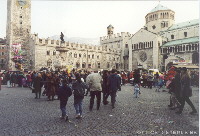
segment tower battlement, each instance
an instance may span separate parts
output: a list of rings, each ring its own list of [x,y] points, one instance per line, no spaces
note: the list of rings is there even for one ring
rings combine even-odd
[[[133,35],[128,32],[120,32],[122,33],[113,34],[110,36],[106,36],[100,37],[100,43],[113,42],[119,41],[126,37],[130,37]]]
[[[76,43],[70,43],[69,41],[61,43],[61,41],[59,40],[52,40],[48,38],[47,39],[43,38],[39,38],[38,35],[39,34],[32,34],[30,38],[34,40],[35,45],[44,46],[52,46],[59,47],[57,46],[63,47],[70,48],[68,49],[82,50],[86,50],[96,52],[110,52],[119,53],[121,52],[115,49],[104,49],[106,48],[102,45],[95,45],[97,46],[93,45],[82,44]]]

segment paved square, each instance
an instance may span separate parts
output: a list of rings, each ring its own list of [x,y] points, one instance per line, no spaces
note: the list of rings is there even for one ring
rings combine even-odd
[[[133,86],[129,85],[122,86],[122,91],[117,93],[116,109],[111,109],[111,105],[109,104],[105,106],[102,103],[99,111],[96,110],[96,104],[92,112],[89,111],[89,96],[85,97],[84,102],[84,116],[82,120],[75,119],[75,111],[73,105],[73,96],[70,96],[67,107],[70,121],[66,122],[59,119],[61,112],[59,108],[59,101],[57,100],[48,102],[44,96],[40,99],[34,99],[35,95],[31,93],[31,90],[27,88],[7,88],[5,85],[0,92],[0,136],[56,136],[96,136],[121,136],[150,135],[179,135],[183,136],[194,135],[199,135],[199,126],[198,115],[190,115],[189,113],[191,110],[187,103],[186,104],[182,115],[176,115],[174,110],[168,110],[169,98],[170,95],[166,92],[155,92],[155,89],[151,89],[141,88],[141,94],[140,98],[133,98]],[[193,88],[193,95],[191,100],[197,109],[199,109],[199,92],[198,88]]]

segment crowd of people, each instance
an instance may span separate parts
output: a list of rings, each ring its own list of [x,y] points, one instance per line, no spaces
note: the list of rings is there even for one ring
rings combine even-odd
[[[52,101],[56,99],[60,101],[60,108],[62,112],[62,119],[68,120],[68,117],[66,107],[69,98],[72,94],[74,97],[74,106],[76,113],[76,118],[78,119],[82,118],[83,108],[83,102],[84,96],[90,95],[90,99],[89,110],[92,111],[94,102],[96,96],[97,107],[95,108],[99,111],[101,102],[101,100],[105,106],[110,102],[107,100],[110,95],[111,99],[111,107],[115,109],[116,95],[117,91],[121,91],[121,86],[129,83],[133,84],[133,91],[134,97],[138,98],[141,93],[141,87],[152,89],[154,87],[156,92],[160,92],[161,87],[164,91],[169,88],[170,98],[170,105],[168,105],[171,110],[180,109],[175,113],[181,114],[185,105],[185,101],[191,106],[192,110],[191,114],[197,113],[196,109],[192,103],[189,98],[192,94],[191,86],[198,86],[198,72],[192,70],[189,74],[186,68],[179,69],[172,66],[169,71],[162,73],[155,73],[152,71],[148,71],[142,72],[138,69],[132,72],[120,72],[114,69],[110,71],[105,70],[100,72],[96,71],[91,72],[85,71],[76,71],[74,70],[70,72],[66,71],[61,71],[52,72],[48,71],[16,72],[17,71],[9,72],[9,71],[1,74],[0,81],[8,87],[29,87],[35,95],[35,99],[40,99],[41,95],[46,96],[48,101]],[[103,92],[103,101],[101,97]],[[42,93],[42,88],[45,90]],[[195,82],[192,81],[195,80]]]

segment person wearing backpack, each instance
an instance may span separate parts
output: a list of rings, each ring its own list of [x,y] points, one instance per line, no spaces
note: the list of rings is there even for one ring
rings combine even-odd
[[[66,107],[68,100],[68,98],[72,95],[72,91],[70,87],[68,86],[68,82],[65,78],[63,81],[62,79],[62,85],[59,87],[58,94],[60,102],[60,107],[62,114],[61,119],[65,119],[66,121],[68,120],[68,116],[66,111]]]
[[[75,81],[72,85],[72,88],[74,96],[74,107],[76,111],[76,119],[78,119],[82,118],[82,113],[83,113],[82,109],[83,111],[83,107],[82,105],[85,93],[85,89],[87,89],[87,87],[83,81],[82,82],[80,75],[78,73],[74,76],[76,76],[76,80]]]

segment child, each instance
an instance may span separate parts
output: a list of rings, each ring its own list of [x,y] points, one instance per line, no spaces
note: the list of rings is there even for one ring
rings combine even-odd
[[[140,98],[139,97],[140,88],[138,84],[135,84],[134,87],[134,93],[136,98]]]
[[[158,84],[157,87],[156,92],[160,92],[160,90],[159,89],[163,87],[164,83],[163,77],[162,79],[161,76],[158,80]]]

